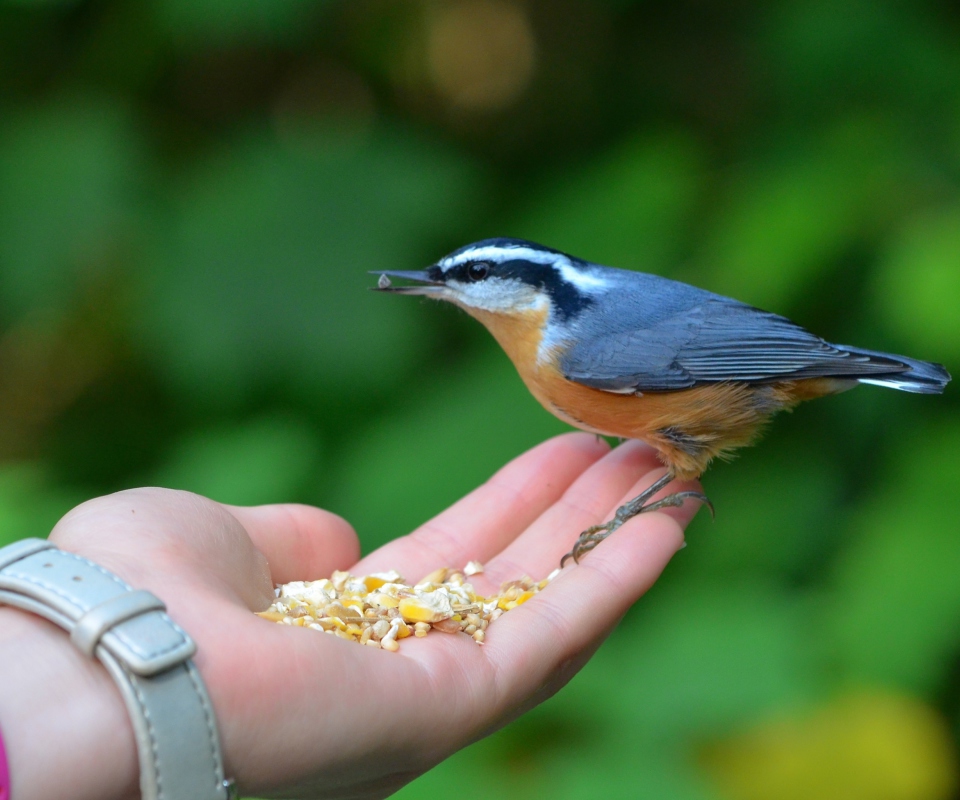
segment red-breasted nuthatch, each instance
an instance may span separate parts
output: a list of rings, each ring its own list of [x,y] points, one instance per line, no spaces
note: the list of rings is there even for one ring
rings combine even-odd
[[[611,521],[584,531],[570,555],[577,560],[634,514],[680,503],[689,496],[708,502],[700,493],[680,492],[653,503],[647,502],[673,478],[698,478],[713,459],[752,442],[767,418],[802,401],[846,390],[862,382],[922,394],[941,394],[951,376],[942,366],[901,356],[828,343],[785,318],[708,291],[654,275],[596,265],[528,241],[496,237],[462,247],[422,271],[380,271],[379,290],[451,301],[484,324],[514,363],[526,386],[544,407],[576,428],[605,435],[642,440],[655,447],[668,472],[637,498],[621,507]],[[390,278],[406,279],[408,285],[393,285]]]

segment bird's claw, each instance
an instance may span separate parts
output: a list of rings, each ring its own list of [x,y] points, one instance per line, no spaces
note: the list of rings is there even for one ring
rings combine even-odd
[[[613,518],[609,522],[589,527],[581,533],[571,551],[563,556],[560,563],[561,570],[570,558],[577,564],[582,557],[630,519],[642,513],[655,511],[668,507],[681,507],[687,498],[698,500],[710,510],[711,516],[715,518],[715,508],[707,496],[698,491],[684,491],[674,493],[654,502],[644,502],[651,494],[649,490],[635,499],[619,507]]]

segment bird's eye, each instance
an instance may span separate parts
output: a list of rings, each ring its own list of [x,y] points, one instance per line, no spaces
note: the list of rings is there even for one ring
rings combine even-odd
[[[475,262],[468,265],[467,270],[467,277],[472,281],[476,282],[485,279],[489,273],[490,265],[485,262]]]

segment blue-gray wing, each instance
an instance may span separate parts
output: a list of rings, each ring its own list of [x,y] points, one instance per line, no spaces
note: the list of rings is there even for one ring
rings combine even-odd
[[[729,381],[758,383],[817,377],[857,379],[903,372],[908,366],[878,354],[855,353],[826,342],[787,319],[720,296],[685,287],[686,303],[672,303],[666,312],[621,305],[604,319],[584,317],[579,339],[562,354],[559,366],[566,378],[584,385],[615,392],[673,391],[707,383]],[[633,324],[622,324],[632,314]],[[608,324],[615,316],[617,325]]]

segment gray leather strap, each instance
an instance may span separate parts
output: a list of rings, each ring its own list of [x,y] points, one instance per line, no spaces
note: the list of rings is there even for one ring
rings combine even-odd
[[[135,732],[141,768],[141,792],[143,800],[227,800],[229,785],[224,781],[221,752],[215,717],[203,681],[190,659],[196,649],[192,640],[165,612],[163,602],[147,591],[136,591],[113,574],[80,556],[62,551],[43,539],[26,539],[0,549],[0,602],[40,615],[68,631],[74,644],[100,661],[115,680],[130,713]]]

